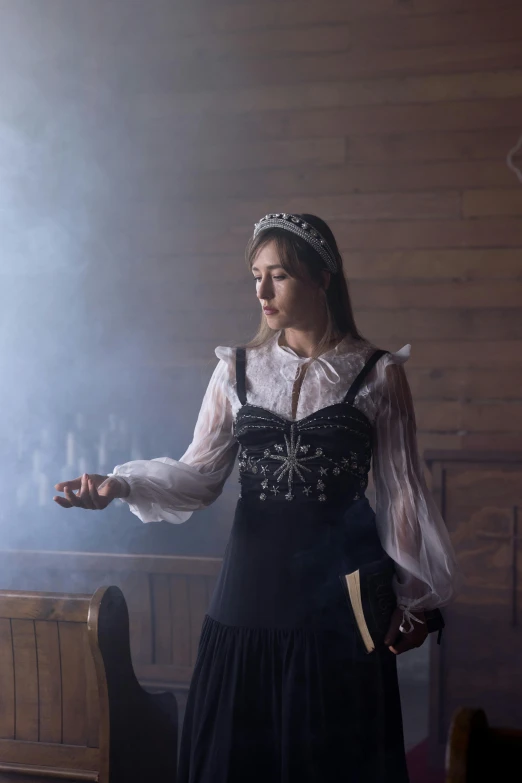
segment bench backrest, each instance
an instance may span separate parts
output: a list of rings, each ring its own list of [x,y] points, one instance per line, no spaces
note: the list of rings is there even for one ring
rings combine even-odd
[[[97,641],[100,608],[117,588],[100,588],[93,596],[9,591],[0,591],[0,773],[37,774],[42,769],[70,770],[70,779],[95,780],[104,783],[109,780],[109,706],[105,668]]]

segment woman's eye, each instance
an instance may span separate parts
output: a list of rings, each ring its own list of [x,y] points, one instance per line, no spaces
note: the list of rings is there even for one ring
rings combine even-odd
[[[274,278],[272,279],[278,280],[282,280],[286,279],[286,275],[281,275],[283,276],[274,276]]]

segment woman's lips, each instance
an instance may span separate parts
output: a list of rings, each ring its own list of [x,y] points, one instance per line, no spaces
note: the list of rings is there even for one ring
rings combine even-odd
[[[270,308],[263,308],[265,315],[270,315],[274,314],[278,312],[276,309]]]

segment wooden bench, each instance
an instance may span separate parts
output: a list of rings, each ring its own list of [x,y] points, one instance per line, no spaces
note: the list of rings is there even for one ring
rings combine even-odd
[[[170,693],[150,694],[139,685],[132,667],[129,644],[129,620],[126,602],[120,588],[99,587],[93,595],[0,591],[0,780],[33,783],[52,780],[95,781],[102,783],[173,783],[176,779],[177,747],[177,707],[175,697]]]
[[[93,593],[100,584],[117,585],[123,591],[129,608],[130,620],[131,653],[135,671],[139,681],[145,687],[175,690],[182,704],[189,685],[197,655],[201,627],[221,565],[219,558],[103,553],[9,550],[0,550],[0,585],[2,589],[83,593]]]
[[[522,766],[522,730],[489,726],[485,712],[481,709],[460,708],[453,716],[446,748],[446,783],[503,783],[520,779]]]

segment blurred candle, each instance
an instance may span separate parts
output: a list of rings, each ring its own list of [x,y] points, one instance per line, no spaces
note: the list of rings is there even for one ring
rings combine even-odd
[[[131,449],[131,455],[130,455],[132,460],[140,460],[142,459],[142,455],[138,444],[136,439],[134,437],[133,439]]]
[[[36,478],[39,474],[41,470],[41,453],[39,449],[35,449],[33,452],[33,474]]]
[[[48,503],[50,494],[49,479],[44,473],[40,473],[38,477],[38,502],[39,506],[44,506]]]
[[[103,474],[104,470],[106,469],[107,463],[106,433],[101,431],[98,447],[98,471]]]
[[[74,464],[74,451],[75,453],[74,444],[74,432],[68,432],[66,439],[66,465],[71,468]]]

